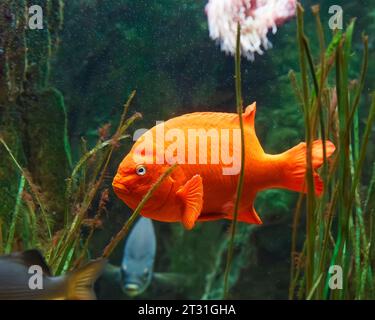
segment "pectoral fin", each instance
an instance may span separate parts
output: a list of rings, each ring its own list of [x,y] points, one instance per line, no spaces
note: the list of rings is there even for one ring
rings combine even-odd
[[[185,228],[189,230],[193,228],[201,212],[203,205],[203,188],[202,179],[200,175],[195,175],[182,186],[177,192],[177,196],[179,196],[182,201],[184,206],[182,216],[182,222]]]

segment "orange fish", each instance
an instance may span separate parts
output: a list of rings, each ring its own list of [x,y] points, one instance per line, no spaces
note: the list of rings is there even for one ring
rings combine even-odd
[[[232,219],[240,168],[234,168],[233,163],[229,163],[227,159],[240,159],[241,149],[239,132],[239,116],[235,113],[197,112],[173,118],[150,129],[138,139],[129,153],[123,160],[113,181],[114,192],[131,208],[135,209],[152,184],[172,165],[173,161],[179,163],[171,175],[167,177],[146,203],[141,212],[143,216],[156,220],[167,222],[181,222],[186,229],[192,229],[197,221],[208,221],[220,219]],[[245,150],[245,171],[243,191],[238,213],[238,221],[253,224],[262,224],[253,204],[258,191],[273,188],[279,188],[293,190],[299,192],[306,192],[305,182],[306,162],[306,144],[302,143],[280,154],[272,155],[265,153],[256,135],[254,124],[256,104],[252,103],[243,113]],[[312,163],[314,170],[314,183],[316,195],[321,195],[323,188],[323,183],[316,171],[323,163],[323,145],[321,140],[315,140],[312,147]],[[335,149],[334,143],[326,140],[326,156],[331,156]],[[197,144],[204,133],[206,136],[206,143]],[[148,146],[144,143],[148,138]]]

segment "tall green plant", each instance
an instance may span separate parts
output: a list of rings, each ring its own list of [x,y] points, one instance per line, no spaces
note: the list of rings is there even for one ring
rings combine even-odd
[[[233,219],[231,229],[231,235],[227,255],[227,260],[224,275],[223,297],[227,299],[229,292],[229,275],[233,258],[234,246],[237,222],[239,206],[242,194],[244,181],[244,170],[245,152],[244,129],[242,114],[243,112],[243,105],[241,89],[241,56],[240,47],[241,27],[238,22],[237,29],[236,45],[235,64],[235,77],[236,99],[236,109],[239,117],[239,121],[241,133],[241,166],[236,192],[236,197],[234,209]]]
[[[309,45],[309,40],[305,34],[303,22],[304,11],[301,5],[297,6],[297,38],[300,60],[300,86],[295,80],[293,84],[298,96],[302,100],[307,148],[306,162],[307,166],[306,183],[307,187],[306,204],[306,236],[304,244],[296,258],[296,240],[292,245],[292,265],[289,298],[326,299],[357,299],[373,297],[372,263],[370,253],[373,246],[372,229],[368,227],[372,225],[374,209],[372,202],[369,209],[364,199],[370,199],[373,186],[367,187],[361,179],[370,135],[375,116],[375,95],[373,95],[366,122],[361,126],[359,122],[358,110],[363,90],[368,61],[368,37],[363,35],[363,53],[362,66],[357,81],[350,81],[349,74],[352,51],[352,42],[355,20],[351,21],[344,33],[336,30],[330,43],[326,47],[318,6],[312,7],[315,16],[320,47],[319,59],[315,61]],[[323,139],[323,146],[328,138],[333,141],[338,149],[332,162],[328,164],[325,153],[321,174],[325,186],[323,194],[320,198],[315,196],[312,175],[312,141],[317,138]],[[296,239],[298,222],[303,200],[301,196],[295,215],[295,220],[292,239]],[[334,273],[342,269],[342,276]],[[335,282],[334,276],[339,277],[339,281]]]
[[[0,135],[0,147],[6,151],[14,166],[19,171],[20,180],[14,208],[9,223],[0,222],[1,231],[0,252],[11,253],[15,248],[19,250],[36,247],[42,250],[49,264],[56,275],[61,274],[75,266],[87,255],[87,245],[91,237],[84,241],[81,232],[82,227],[89,216],[89,211],[94,209],[93,204],[103,189],[103,184],[111,158],[120,141],[130,137],[126,132],[129,127],[133,122],[142,116],[138,113],[127,118],[128,109],[135,95],[133,91],[126,103],[117,129],[113,135],[108,139],[103,135],[98,141],[94,148],[85,152],[73,169],[70,177],[66,179],[65,214],[64,224],[61,230],[54,231],[50,226],[51,213],[44,203],[44,198],[39,188],[33,181],[26,168],[23,168],[4,139]],[[99,204],[96,220],[100,218],[101,204]],[[17,243],[17,239],[24,239],[21,248]],[[36,218],[40,211],[42,220]],[[41,230],[47,229],[47,237]],[[102,198],[106,194],[105,189],[102,193]],[[82,240],[86,244],[82,246]]]

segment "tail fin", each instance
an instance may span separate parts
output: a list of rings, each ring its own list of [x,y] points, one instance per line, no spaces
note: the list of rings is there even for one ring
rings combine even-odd
[[[306,156],[307,148],[306,143],[301,143],[296,146],[283,153],[285,158],[287,171],[285,180],[283,186],[288,189],[299,192],[307,192],[307,187],[305,183],[306,163]],[[323,163],[323,144],[322,140],[317,140],[312,143],[312,158],[313,174],[315,190],[316,195],[321,195],[323,188],[323,182],[316,171]],[[327,140],[325,141],[326,151],[326,156],[327,158],[331,156],[335,150],[335,147],[333,143]]]
[[[102,273],[107,262],[107,259],[99,259],[90,262],[81,268],[78,269],[67,275],[68,280],[67,300],[95,300],[96,296],[93,289],[94,284],[97,279]]]

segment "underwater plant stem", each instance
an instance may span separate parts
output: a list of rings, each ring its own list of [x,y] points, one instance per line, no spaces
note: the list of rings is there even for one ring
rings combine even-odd
[[[369,217],[369,242],[370,246],[368,256],[369,261],[372,261],[374,248],[373,241],[374,237],[373,236],[374,232],[375,212],[375,161],[372,168],[372,175],[370,183],[368,188],[367,195],[364,207],[364,216]],[[371,296],[373,296],[375,292],[374,287],[374,282],[372,278],[372,271],[371,266],[368,270],[368,275],[370,284]]]
[[[116,132],[112,138],[112,143],[110,149],[106,153],[104,157],[105,161],[100,173],[100,176],[98,180],[98,187],[104,182],[104,177],[106,173],[115,148],[116,140],[119,140],[120,138],[130,125],[136,120],[142,118],[142,115],[139,113],[135,113],[133,116],[126,120],[126,116],[128,112],[130,105],[132,101],[135,96],[136,92],[137,91],[133,90],[123,108],[123,111],[121,117],[120,122],[116,131]],[[129,136],[130,135],[124,135]]]
[[[245,157],[245,151],[244,130],[242,114],[243,112],[243,106],[241,88],[241,64],[240,47],[241,27],[238,22],[237,29],[236,49],[235,62],[235,76],[236,98],[237,112],[239,116],[239,121],[241,133],[241,166],[240,173],[237,185],[236,196],[233,219],[231,227],[231,236],[227,256],[227,260],[224,275],[224,282],[223,297],[224,299],[228,298],[229,288],[228,282],[230,273],[233,256],[234,248],[234,240],[235,238],[239,206],[242,195],[244,181]]]
[[[51,264],[56,265],[56,273],[60,274],[63,270],[63,262],[67,255],[71,250],[74,243],[74,239],[79,236],[79,229],[88,209],[90,206],[102,183],[114,149],[119,140],[129,137],[129,135],[124,134],[128,127],[136,120],[142,117],[141,113],[136,113],[128,119],[124,119],[131,102],[135,95],[135,91],[133,91],[124,106],[120,122],[116,131],[112,138],[98,145],[84,156],[82,161],[77,165],[68,183],[66,197],[67,204],[71,196],[72,190],[72,182],[75,176],[78,172],[80,168],[90,157],[101,149],[109,145],[112,147],[105,153],[104,160],[97,167],[101,170],[94,175],[93,181],[90,185],[91,189],[85,197],[79,211],[75,217],[69,228],[69,216],[67,211],[65,217],[66,225],[65,232],[61,238],[56,248],[53,252],[54,254],[51,259]],[[98,174],[100,174],[99,178],[97,179]]]
[[[37,221],[34,209],[32,204],[28,203],[26,203],[28,211],[24,211],[24,213],[25,217],[24,222],[30,230],[30,239],[28,243],[30,248],[34,248],[36,246],[37,240],[36,241],[37,235],[37,231],[36,233],[37,227]]]
[[[75,180],[75,178],[82,167],[88,160],[100,150],[110,145],[111,147],[107,152],[104,157],[105,163],[101,171],[101,176],[100,180],[102,181],[117,142],[129,137],[130,135],[124,134],[126,130],[132,123],[138,119],[142,118],[142,115],[140,113],[136,113],[128,119],[125,118],[127,114],[131,103],[135,96],[136,92],[137,91],[133,90],[127,100],[123,107],[123,111],[121,115],[120,121],[115,133],[109,140],[99,143],[92,149],[88,152],[83,155],[73,170],[71,176],[67,181],[66,196],[66,203],[69,204],[72,192],[72,185]],[[65,206],[67,207],[65,214],[65,226],[67,227],[69,224],[69,206]],[[94,176],[94,182],[97,176],[96,173]],[[102,164],[97,167],[101,168]]]
[[[366,200],[364,206],[364,210],[365,214],[371,214],[371,203],[373,201],[375,205],[375,199],[373,199],[375,195],[375,162],[373,163],[371,179],[369,185],[368,189],[367,194]],[[370,235],[372,235],[372,232],[371,234],[372,229],[370,229]],[[375,211],[373,208],[372,210]]]
[[[363,132],[360,127],[358,106],[363,93],[368,64],[368,39],[366,35],[362,36],[364,47],[359,80],[353,89],[349,82],[350,61],[352,54],[352,43],[355,18],[351,21],[345,32],[336,31],[326,49],[318,5],[311,8],[315,17],[320,48],[320,59],[318,67],[314,66],[314,59],[309,46],[308,38],[304,35],[303,24],[303,9],[299,3],[297,9],[297,39],[299,46],[300,57],[301,89],[295,90],[300,101],[302,100],[307,148],[307,201],[306,238],[301,256],[306,271],[300,275],[300,266],[291,265],[289,299],[294,298],[296,287],[299,286],[297,297],[311,299],[361,299],[374,297],[373,267],[371,263],[373,255],[374,205],[373,177],[369,184],[365,201],[362,201],[362,191],[364,186],[361,182],[371,131],[375,121],[375,99],[373,95]],[[315,134],[320,135],[324,143],[332,135],[337,148],[336,155],[329,167],[323,145],[323,165],[320,173],[324,186],[324,192],[321,198],[316,198],[312,192],[310,164],[311,143],[315,138]],[[340,265],[343,271],[342,290],[330,290],[330,277],[326,270],[333,265]],[[335,79],[337,102],[334,96],[329,98],[330,87],[329,83]],[[295,250],[296,226],[293,226],[291,258]],[[335,78],[329,76],[334,68]],[[298,220],[295,212],[294,223]],[[309,67],[311,73],[307,73]],[[332,230],[334,226],[337,230]]]
[[[354,186],[354,191],[355,203],[356,223],[355,225],[356,229],[356,246],[355,244],[356,252],[356,298],[360,299],[364,296],[365,284],[367,278],[369,263],[369,253],[370,255],[369,245],[363,219],[363,212],[361,205],[361,201],[359,187],[359,178],[357,182],[356,179],[357,175],[361,173],[356,172],[355,163],[358,163],[360,155],[359,128],[359,122],[358,107],[362,91],[364,86],[368,63],[368,37],[362,34],[362,41],[364,46],[361,71],[359,84],[355,96],[351,109],[351,111],[348,122],[348,126],[353,121],[353,134],[354,142],[353,150],[354,148],[353,160],[351,163],[352,176],[354,176],[354,183],[358,184]],[[365,247],[364,259],[363,266],[361,266],[361,240],[364,247]],[[351,202],[353,198],[353,194],[352,192]]]
[[[320,53],[321,57],[320,56],[321,62],[325,60],[325,40],[323,28],[322,23],[320,17],[320,6],[318,3],[317,5],[313,5],[311,9],[312,9],[313,14],[315,17],[317,29],[318,38],[319,38]]]
[[[78,162],[74,168],[72,172],[71,177],[69,181],[72,181],[74,177],[76,177],[77,174],[83,165],[84,164],[86,163],[88,159],[94,155],[100,150],[106,147],[111,144],[113,139],[110,139],[98,144],[92,149],[85,154],[84,155]],[[127,134],[119,137],[118,136],[118,140],[122,140],[126,138],[131,137]]]
[[[3,254],[4,250],[3,249],[3,222],[0,216],[0,255]]]
[[[15,231],[20,207],[22,199],[22,194],[24,189],[25,183],[25,177],[21,174],[20,178],[18,191],[17,195],[16,200],[14,211],[13,213],[9,231],[8,236],[7,242],[5,248],[5,253],[10,253],[12,250]]]
[[[329,204],[327,211],[327,220],[322,241],[322,243],[320,255],[320,261],[319,270],[324,270],[324,267],[326,259],[327,252],[332,224],[337,201],[338,193],[338,184],[336,184],[336,186],[333,192],[332,199],[330,203]]]
[[[356,269],[356,298],[359,299],[363,298],[365,288],[364,284],[366,281],[368,273],[368,266],[370,250],[370,243],[368,241],[364,223],[363,215],[364,211],[362,210],[359,186],[359,176],[362,174],[356,170],[361,170],[363,163],[359,165],[360,157],[359,122],[358,107],[365,80],[368,64],[368,37],[362,34],[362,39],[364,47],[363,54],[362,64],[359,83],[351,109],[351,112],[348,120],[347,129],[347,135],[349,125],[353,120],[353,135],[354,141],[353,150],[354,154],[351,163],[352,176],[354,177],[354,183],[349,204],[349,208],[351,207],[353,200],[353,196],[355,199],[355,222],[356,243],[355,241],[356,255],[355,263]],[[361,244],[365,247],[364,254],[364,261],[362,266],[361,264]],[[358,163],[358,168],[354,165]],[[371,118],[371,109],[369,117]],[[363,144],[367,143],[365,139]],[[365,135],[363,139],[366,138],[366,132]]]
[[[18,162],[10,149],[4,140],[0,136],[0,142],[4,147],[7,151],[13,162],[22,175],[23,176],[24,176],[29,185],[32,192],[40,208],[42,216],[44,220],[46,225],[49,238],[52,239],[52,234],[51,229],[44,206],[40,198],[39,197],[37,191],[36,193],[33,187],[34,185],[30,179],[25,173],[25,171]]]
[[[314,67],[313,60],[308,43],[308,39],[303,33],[303,22],[302,17],[303,9],[299,8],[300,12],[299,15],[301,20],[297,21],[298,25],[298,42],[300,45],[300,59],[303,59],[302,50],[306,53],[312,77],[313,78],[316,98],[317,110],[314,114],[319,116],[321,133],[323,144],[323,172],[324,184],[327,185],[326,150],[325,151],[326,130],[324,125],[324,121],[322,109],[322,94],[326,78],[325,65],[325,57],[326,53],[325,48],[324,32],[321,23],[319,12],[320,10],[319,5],[314,5],[312,8],[313,14],[315,15],[320,47],[320,68],[317,72],[318,76],[320,73],[320,84],[318,84],[317,78]],[[291,262],[289,295],[289,299],[293,299],[298,278],[299,270],[296,270],[295,265],[293,261],[297,252],[296,249],[297,229],[300,218],[302,202],[304,195],[300,194],[295,212],[294,211],[292,238],[291,253]],[[305,116],[305,121],[309,119],[305,112],[308,99],[304,98],[309,95],[306,84],[307,75],[306,64],[305,60],[300,60],[300,64],[301,70],[305,70],[303,74],[303,82],[304,90],[302,91],[298,86],[295,74],[292,70],[289,73],[289,77],[296,96],[302,107],[302,111]],[[315,124],[316,120],[314,118],[313,131],[315,128]],[[301,39],[303,46],[301,46]]]
[[[324,61],[322,62],[322,66],[321,73],[322,73],[320,81],[321,83],[319,86],[318,82],[317,77],[315,73],[312,55],[309,47],[307,38],[304,36],[302,39],[304,47],[305,52],[308,59],[307,60],[310,68],[310,72],[312,76],[315,91],[315,95],[317,100],[317,112],[312,112],[315,117],[318,116],[320,125],[322,142],[323,142],[323,166],[326,167],[327,156],[326,153],[326,138],[324,120],[322,108],[322,104],[321,100],[322,90],[320,90],[324,81],[323,66]],[[314,124],[313,126],[313,130],[315,129],[315,125],[316,119],[312,119]]]
[[[367,146],[369,139],[371,133],[372,125],[375,119],[375,94],[373,94],[372,101],[364,133],[362,139],[362,143],[361,147],[358,161],[356,164],[355,168],[355,172],[349,200],[349,207],[350,209],[355,199],[355,197],[359,182],[362,170],[366,155]]]
[[[301,71],[302,87],[304,106],[304,120],[306,128],[305,131],[307,150],[306,151],[306,171],[307,193],[307,213],[306,211],[307,218],[306,229],[307,237],[306,260],[306,292],[310,292],[312,288],[314,279],[314,264],[315,230],[315,202],[314,185],[312,169],[312,148],[313,134],[310,123],[311,119],[310,113],[311,109],[309,101],[308,79],[308,75],[305,55],[308,55],[305,49],[304,38],[305,38],[303,17],[304,11],[300,3],[297,3],[297,40],[299,45],[300,67]]]
[[[155,191],[162,183],[173,171],[177,166],[177,162],[175,164],[168,168],[157,180],[151,187],[142,199],[130,217],[126,222],[120,231],[112,238],[110,242],[105,248],[101,257],[104,258],[108,258],[120,241],[125,237],[146,203],[151,197]]]
[[[126,121],[126,117],[128,113],[130,105],[134,98],[136,94],[136,90],[133,90],[127,100],[125,104],[124,103],[123,111],[121,115],[120,122],[117,129],[116,133],[119,135],[120,135],[123,127]]]
[[[81,169],[84,164],[94,155],[99,151],[105,148],[113,143],[113,138],[110,139],[105,141],[101,143],[99,143],[92,149],[83,155],[74,168],[72,172],[71,176],[67,181],[66,201],[68,204],[71,197],[72,191],[72,185],[76,178],[77,174]],[[70,209],[68,205],[67,208],[65,215],[65,226],[67,227],[69,224],[69,211]],[[118,142],[119,141],[131,137],[127,133],[116,138]],[[137,113],[134,117],[133,115],[134,119],[139,117]],[[109,161],[110,157],[107,157],[107,162]],[[110,152],[109,156],[112,154]]]
[[[91,227],[90,225],[90,230],[88,235],[81,250],[81,253],[77,259],[76,259],[74,267],[76,268],[80,267],[80,265],[83,260],[85,255],[89,250],[89,245],[92,238],[96,229],[95,223],[100,220],[104,210],[105,210],[104,205],[102,206],[99,205],[99,207],[98,211],[94,217],[93,220]],[[108,192],[108,188],[107,191],[103,191],[102,197],[103,199],[103,193]]]
[[[311,300],[315,292],[318,287],[321,280],[323,276],[323,273],[321,273],[311,289],[310,293],[308,294],[306,300]]]
[[[354,26],[354,20],[352,20],[345,33],[345,38],[336,49],[336,60],[335,58],[336,72],[337,104],[338,109],[339,131],[338,176],[339,184],[338,207],[339,214],[338,217],[338,226],[337,239],[331,260],[331,265],[337,264],[342,266],[344,272],[348,272],[349,268],[349,260],[350,255],[346,255],[349,244],[348,240],[350,235],[350,219],[352,216],[352,207],[350,203],[350,187],[352,180],[350,160],[350,135],[352,122],[350,118],[349,101],[348,72],[352,38]],[[348,288],[348,279],[344,279],[343,290],[336,290],[332,292],[332,298],[343,298]],[[324,295],[327,299],[329,290],[327,281],[325,285]]]
[[[304,193],[300,193],[297,203],[295,211],[293,217],[292,236],[291,247],[291,257],[290,278],[289,295],[289,299],[292,300],[294,296],[294,293],[296,285],[296,280],[299,280],[298,279],[294,277],[294,275],[296,271],[295,264],[295,260],[297,252],[296,246],[297,242],[297,231],[301,216],[301,210],[304,197]],[[292,280],[294,279],[295,281]]]
[[[337,184],[332,193],[329,193],[329,184],[332,180],[329,171],[326,152],[326,140],[329,136],[330,131],[329,118],[324,118],[322,98],[325,85],[328,75],[330,69],[330,65],[327,61],[328,54],[327,53],[323,28],[320,16],[320,5],[314,5],[312,9],[315,19],[319,42],[320,54],[320,70],[318,67],[317,76],[320,76],[319,91],[317,94],[317,106],[321,132],[321,137],[323,141],[323,167],[322,171],[323,183],[325,187],[323,196],[319,204],[319,209],[317,213],[317,219],[319,226],[317,241],[316,245],[320,253],[317,257],[317,272],[321,272],[323,276],[316,291],[315,298],[322,299],[325,279],[325,268],[326,262],[331,228],[334,216],[334,211],[337,199]],[[316,93],[318,89],[317,84],[314,82]],[[330,203],[329,201],[330,194],[333,199]],[[326,215],[326,206],[328,206],[328,212]],[[327,127],[323,126],[325,122],[327,122]],[[310,64],[311,72],[313,72],[313,69]]]
[[[304,11],[301,5],[298,2],[297,7],[297,36],[299,47],[299,51],[300,53],[299,58],[299,62],[301,71],[302,83],[302,95],[304,108],[306,109],[309,103],[308,101],[309,93],[308,87],[307,70],[306,61],[303,52],[304,52],[303,37],[304,37],[303,30],[303,15]]]
[[[301,111],[302,113],[303,111],[303,104],[304,104],[303,100],[303,96],[301,90],[298,85],[295,72],[292,70],[290,70],[288,74],[290,81],[296,97],[299,103],[298,106],[300,107]]]
[[[312,56],[307,38],[305,36],[302,38],[307,59],[313,81],[313,85],[315,93],[315,103],[314,103],[311,111],[312,133],[316,130],[316,123],[319,122],[320,132],[323,148],[323,156],[322,173],[323,183],[326,187],[324,191],[323,198],[319,203],[321,210],[314,210],[316,213],[314,225],[320,222],[318,221],[323,221],[324,207],[327,200],[328,172],[327,163],[326,140],[326,131],[324,121],[324,116],[322,106],[322,89],[324,85],[325,77],[325,66],[324,51],[322,35],[319,36],[321,49],[320,58],[320,83],[318,83],[318,76],[316,75]],[[319,259],[324,259],[325,255],[314,255],[313,278],[316,276],[316,272],[320,272],[320,280],[324,272],[316,267],[321,266]],[[323,243],[321,236],[314,236],[315,240],[314,248],[320,248]],[[317,288],[311,289],[310,294],[312,295],[316,292],[317,296],[322,291]],[[314,229],[314,234],[320,230]],[[318,14],[316,20],[320,21]],[[321,282],[319,280],[318,286]],[[328,227],[329,223],[325,226]],[[317,108],[314,108],[315,104]]]
[[[346,211],[344,206],[345,202],[346,176],[345,172],[348,169],[346,163],[346,158],[348,155],[345,151],[347,145],[344,141],[344,133],[342,128],[345,121],[345,113],[343,109],[342,92],[344,88],[342,80],[342,55],[339,49],[336,49],[336,57],[335,61],[336,65],[336,82],[337,98],[340,132],[339,147],[340,145],[338,158],[339,162],[338,169],[338,183],[339,187],[338,194],[338,210],[340,214],[338,216],[338,229],[336,242],[331,259],[330,265],[339,264],[337,265],[343,266],[341,259],[343,247],[346,240],[346,233],[345,231],[347,223],[344,215]],[[327,299],[329,292],[329,284],[327,279],[324,290],[324,298]]]

